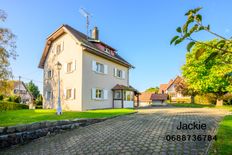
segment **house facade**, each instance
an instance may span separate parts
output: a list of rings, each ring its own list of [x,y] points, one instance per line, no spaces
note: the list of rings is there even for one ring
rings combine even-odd
[[[180,91],[179,93],[176,89],[176,86],[182,79],[183,81],[182,77],[178,76],[173,80],[172,78],[167,84],[161,84],[159,90],[159,94],[168,94],[170,98],[172,101],[180,99],[187,99],[191,98],[188,96],[184,96]]]
[[[21,99],[21,103],[27,104],[32,103],[33,99],[33,98],[32,94],[28,91],[25,84],[23,83],[25,82],[19,81],[13,81],[14,85],[13,92],[14,95],[19,95]]]
[[[115,49],[99,40],[98,33],[99,35],[98,29],[95,27],[91,38],[67,25],[62,25],[61,27],[48,37],[46,43],[44,51],[38,67],[44,69],[43,82],[43,92],[44,100],[43,107],[54,109],[57,107],[58,93],[58,72],[56,64],[58,62],[62,64],[62,68],[60,71],[60,84],[61,104],[63,109],[68,110],[72,110],[83,111],[91,109],[98,109],[120,107],[125,107],[123,104],[127,101],[133,101],[133,98],[136,93],[136,89],[120,89],[120,93],[113,89],[117,85],[125,86],[125,88],[129,88],[129,70],[134,67],[121,57],[120,57]],[[119,97],[124,99],[119,103],[114,99],[120,98]],[[131,106],[129,107],[134,107],[134,102]],[[122,104],[119,107],[118,104]]]

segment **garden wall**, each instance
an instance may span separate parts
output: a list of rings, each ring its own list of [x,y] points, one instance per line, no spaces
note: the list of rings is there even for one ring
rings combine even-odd
[[[5,127],[0,127],[0,149],[1,149],[12,146],[12,145],[21,144],[27,143],[34,139],[45,136],[51,134],[56,134],[66,130],[68,130],[82,126],[86,126],[95,123],[100,122],[106,120],[106,118],[103,118],[99,119],[81,119],[69,120],[51,121],[47,121],[34,123],[25,125],[21,125]]]

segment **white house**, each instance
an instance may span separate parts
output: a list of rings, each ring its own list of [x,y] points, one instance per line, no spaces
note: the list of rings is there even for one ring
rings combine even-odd
[[[114,108],[133,107],[134,103],[133,99],[137,92],[136,90],[129,85],[129,70],[134,67],[124,59],[120,57],[115,49],[98,39],[99,30],[95,27],[93,31],[92,37],[88,37],[84,34],[67,25],[63,25],[59,28],[47,38],[45,46],[39,65],[44,71],[43,80],[43,93],[44,98],[43,107],[53,109],[57,107],[58,89],[58,71],[56,67],[57,62],[62,63],[62,68],[60,72],[61,103],[64,110],[73,110],[82,111],[91,109]]]

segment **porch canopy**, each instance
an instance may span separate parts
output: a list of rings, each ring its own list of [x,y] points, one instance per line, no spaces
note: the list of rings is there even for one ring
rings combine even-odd
[[[128,103],[133,104],[133,108],[134,106],[134,96],[136,96],[138,98],[139,95],[140,94],[138,90],[137,90],[131,86],[120,85],[118,84],[112,88],[113,94],[113,108],[117,108],[132,107],[127,105]],[[137,98],[137,102],[138,100]]]

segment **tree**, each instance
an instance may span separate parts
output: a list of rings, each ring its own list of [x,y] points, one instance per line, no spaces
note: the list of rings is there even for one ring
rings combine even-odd
[[[151,87],[147,89],[146,88],[145,92],[149,92],[158,93],[159,89],[159,87]]]
[[[31,81],[27,84],[26,85],[26,86],[29,92],[33,95],[34,99],[38,99],[36,98],[39,97],[40,93],[38,86],[37,86]]]
[[[10,78],[11,76],[12,78],[12,73],[10,67],[10,58],[11,58],[15,59],[17,55],[15,50],[16,48],[15,40],[15,36],[8,28],[4,28],[0,27],[0,80],[5,80]],[[0,8],[0,22],[4,22],[5,21],[7,17],[6,13],[2,10]]]
[[[189,41],[188,45],[187,46],[187,51],[190,52],[192,47],[197,43],[200,44],[205,45],[202,47],[209,47],[215,50],[215,52],[211,53],[205,61],[209,61],[209,60],[219,56],[219,57],[225,54],[232,54],[232,52],[230,48],[232,42],[231,38],[229,39],[226,38],[212,31],[211,30],[210,25],[204,26],[202,20],[202,15],[198,13],[202,8],[200,7],[198,8],[189,10],[185,15],[186,17],[187,15],[187,19],[186,21],[182,27],[179,27],[175,30],[177,31],[179,35],[174,36],[171,41],[170,44],[175,44],[175,45],[179,44],[185,40]],[[217,38],[217,42],[214,44],[209,44],[206,42],[200,41],[193,38],[192,36],[195,32],[196,33],[201,31],[204,31],[209,33],[211,34]],[[196,55],[197,58],[201,56],[205,51],[205,49],[203,48],[197,51],[195,55]]]
[[[14,81],[5,80],[1,80],[0,83],[0,94],[5,95],[3,96],[8,96],[12,95],[12,92],[14,88]]]
[[[209,93],[213,93],[216,95],[217,99],[217,105],[222,105],[223,103],[223,96],[227,93],[231,93],[232,91],[232,76],[230,75],[232,71],[232,56],[229,52],[224,54],[219,57],[214,57],[214,59],[208,59],[211,54],[212,56],[212,53],[217,53],[219,49],[213,48],[217,43],[218,45],[218,41],[219,40],[216,39],[209,41],[204,44],[200,43],[196,43],[193,48],[191,52],[187,53],[186,58],[186,62],[187,63],[182,66],[182,72],[183,76],[188,84],[189,84],[188,88],[200,93],[204,94]],[[202,49],[204,49],[204,53],[199,57],[196,57],[196,53]],[[232,51],[232,44],[229,45],[227,49]]]
[[[194,104],[195,102],[194,97],[195,99],[195,96],[199,93],[193,89],[189,87],[189,85],[183,77],[181,80],[176,83],[175,88],[176,91],[184,95],[185,96],[191,96],[191,103]]]

